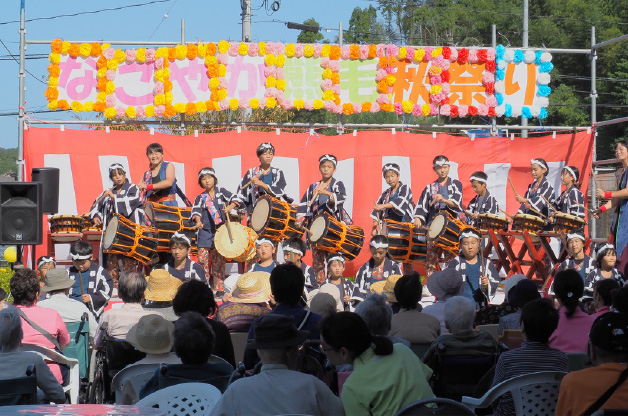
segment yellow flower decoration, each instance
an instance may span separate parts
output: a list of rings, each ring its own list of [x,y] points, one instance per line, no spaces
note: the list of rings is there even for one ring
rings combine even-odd
[[[203,113],[207,111],[207,107],[204,101],[200,101],[196,103],[195,102],[196,112],[201,113]]]
[[[333,90],[326,90],[323,94],[323,100],[327,101],[332,100],[334,99],[334,95]]]
[[[60,54],[56,53],[50,53],[49,56],[49,61],[52,63],[56,65],[60,63]]]
[[[423,117],[424,116],[428,116],[430,113],[430,105],[428,104],[424,104],[421,108]]]
[[[105,109],[104,114],[105,117],[111,119],[111,118],[115,118],[116,114],[116,111],[114,107],[109,107]]]
[[[56,110],[58,106],[57,100],[51,100],[47,105],[48,108],[52,110]]]
[[[159,69],[155,71],[154,75],[154,79],[157,81],[159,81],[163,82],[165,79],[165,73],[164,69]]]
[[[69,50],[71,46],[71,43],[67,41],[63,41],[62,44],[62,48],[61,53],[66,54],[68,54]],[[105,49],[104,47],[103,50]]]
[[[324,102],[322,100],[316,99],[318,100],[314,100],[313,104],[313,108],[319,110],[317,109],[322,109],[324,106]]]
[[[415,51],[414,61],[416,61],[418,62],[422,61],[425,55],[425,50],[422,48],[420,48],[416,50]]]
[[[274,54],[267,54],[264,59],[266,67],[267,66],[274,66],[276,63],[276,58]]]
[[[87,101],[83,106],[83,111],[86,112],[90,112],[94,110],[94,103],[91,101]]]
[[[323,72],[322,74],[322,78],[325,79],[331,79],[333,74],[330,68],[326,68]]]
[[[103,51],[111,46],[111,44],[107,43],[105,43],[101,45],[101,50],[103,50]]]
[[[440,85],[433,85],[430,90],[430,94],[431,94],[435,95],[441,92],[442,88],[442,86]]]
[[[177,60],[182,60],[186,58],[187,54],[187,46],[185,45],[177,45],[175,48],[175,56]]]
[[[233,111],[237,110],[238,108],[238,99],[233,98],[229,100],[229,108]]]
[[[125,52],[121,49],[116,49],[114,54],[114,58],[113,59],[120,63],[124,62],[126,57]]]
[[[399,49],[398,54],[398,59],[402,60],[407,58],[407,47],[403,47]]]
[[[118,69],[118,62],[115,60],[110,60],[108,61],[107,62],[107,68],[114,71]]]
[[[385,78],[388,85],[390,86],[394,85],[395,81],[396,81],[396,77],[392,74],[388,74]]]
[[[438,66],[431,66],[429,72],[432,75],[440,75],[442,72],[442,68]]]
[[[226,75],[226,66],[224,65],[219,65],[219,68],[218,73],[219,77],[225,77]]]
[[[79,48],[79,52],[82,57],[86,57],[90,56],[91,52],[91,44],[86,43],[82,43]]]
[[[431,53],[431,57],[434,58],[440,55],[442,55],[442,47],[438,47],[434,49],[433,49]]]
[[[105,92],[109,95],[113,94],[115,91],[115,85],[112,81],[108,81],[106,84],[106,88]]]
[[[413,105],[412,101],[408,100],[404,100],[403,102],[402,100],[402,111],[405,113],[412,113],[413,109]]]
[[[299,110],[304,108],[305,102],[304,104],[304,100],[300,99],[296,99],[298,100],[294,100],[294,104],[293,104],[295,109],[299,109]]]
[[[227,90],[225,89],[220,89],[218,92],[219,102],[227,97]]]
[[[154,106],[152,105],[148,105],[147,107],[146,105],[145,111],[146,117],[154,117],[155,113],[154,110]]]
[[[258,98],[252,98],[250,101],[250,106],[252,109],[256,109],[259,108],[260,103]],[[260,49],[261,51],[261,48]]]
[[[273,108],[275,107],[277,103],[276,98],[272,97],[268,97],[266,100],[266,107],[269,108]]]
[[[286,81],[283,79],[278,79],[276,82],[276,88],[279,90],[285,90],[286,86]]]
[[[103,67],[103,68],[98,69],[97,73],[97,77],[100,78],[105,78],[106,76],[106,74],[107,68]]]
[[[73,101],[70,107],[71,107],[72,111],[79,113],[83,111],[83,104],[77,101]]]
[[[279,67],[283,67],[285,63],[285,59],[286,59],[284,55],[278,55],[276,61],[276,66]]]
[[[206,66],[213,65],[218,63],[218,61],[216,57],[212,55],[205,57],[205,64]]]
[[[207,53],[207,45],[202,43],[197,45],[198,56],[202,58],[205,58]],[[204,102],[203,104],[205,105]],[[204,107],[206,108],[206,106]],[[208,110],[204,110],[206,111]]]
[[[209,88],[212,90],[214,90],[218,88],[220,83],[220,80],[217,78],[211,78],[209,82]]]
[[[57,77],[49,77],[48,82],[48,86],[51,87],[56,87],[58,86],[59,78]]]
[[[173,93],[170,91],[169,91],[164,94],[165,96],[165,100],[167,104],[172,103],[173,99]]]
[[[185,104],[183,103],[176,103],[174,106],[175,111],[178,113],[184,113],[185,111]]]
[[[248,54],[248,45],[245,43],[240,43],[238,49],[238,53],[243,56]]]
[[[104,103],[106,100],[106,92],[99,92],[97,95],[97,102]]]
[[[161,47],[156,50],[155,55],[156,58],[162,57],[166,58],[168,55],[168,49],[165,47]]]
[[[329,44],[325,44],[322,49],[321,52],[321,56],[324,57],[329,57],[330,55],[330,51],[331,47]]]
[[[218,45],[218,51],[223,54],[228,52],[229,46],[229,42],[222,40],[223,41],[219,41],[217,47]]]
[[[294,57],[295,53],[295,45],[291,43],[285,46],[285,55],[288,57]]]
[[[125,115],[130,118],[135,118],[136,116],[136,111],[135,107],[131,106],[128,106],[125,111]]]
[[[265,84],[266,88],[274,88],[276,85],[276,79],[274,76],[270,76],[266,78]]]
[[[314,53],[314,48],[312,45],[308,44],[304,46],[304,56],[310,58],[308,57],[312,57]]]
[[[165,95],[163,94],[157,94],[159,95],[155,95],[154,101],[155,105],[164,105],[165,103]]]
[[[138,48],[136,51],[136,61],[140,63],[144,63],[146,60],[146,48],[142,47],[143,48]]]

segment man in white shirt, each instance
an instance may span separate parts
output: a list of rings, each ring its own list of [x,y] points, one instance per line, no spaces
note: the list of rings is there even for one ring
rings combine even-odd
[[[57,311],[65,323],[80,322],[83,314],[87,313],[89,321],[89,332],[91,339],[95,336],[97,325],[94,315],[90,312],[85,304],[76,300],[69,298],[69,290],[74,283],[69,277],[66,269],[57,268],[47,271],[45,279],[45,284],[40,291],[49,293],[49,298],[38,302],[38,306],[53,309]]]

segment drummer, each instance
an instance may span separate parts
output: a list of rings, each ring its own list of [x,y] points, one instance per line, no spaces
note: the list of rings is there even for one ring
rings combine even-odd
[[[169,244],[171,251],[171,260],[164,264],[162,268],[167,271],[173,276],[184,282],[188,280],[194,279],[206,282],[206,276],[203,267],[199,264],[191,260],[188,256],[191,245],[191,241],[189,237],[183,233],[175,232],[171,238]]]
[[[351,224],[351,220],[344,208],[344,204],[346,197],[345,187],[342,181],[336,180],[333,176],[336,170],[338,162],[336,156],[329,154],[324,154],[319,159],[319,170],[321,174],[321,180],[311,184],[303,195],[298,208],[297,217],[297,223],[301,224],[305,222],[307,227],[317,214],[327,213],[339,221],[344,223]],[[321,250],[313,249],[313,265],[317,283],[320,284],[325,280],[325,260],[327,252]]]
[[[395,262],[388,257],[388,240],[386,236],[381,235],[377,235],[372,237],[369,244],[371,256],[368,262],[361,266],[356,275],[355,281],[355,285],[352,298],[364,300],[369,294],[370,285],[375,282],[380,281],[385,281],[390,275],[397,274],[401,275],[402,273],[398,263]]]
[[[327,283],[333,284],[338,288],[341,295],[344,310],[347,311],[351,310],[351,305],[350,300],[355,288],[355,284],[343,276],[345,269],[345,258],[340,253],[330,253],[327,257],[326,262],[327,260],[328,278]]]
[[[296,237],[292,237],[284,241],[282,245],[283,253],[285,262],[293,263],[303,271],[305,278],[305,289],[308,293],[313,290],[318,288],[319,286],[315,278],[313,268],[303,262],[303,257],[307,251],[307,247],[304,241]]]
[[[372,236],[377,235],[383,222],[389,219],[394,221],[406,223],[412,222],[414,208],[413,197],[410,187],[400,181],[400,168],[398,164],[394,163],[388,163],[383,166],[382,171],[383,176],[389,188],[382,193],[375,205],[370,216],[373,220],[373,225],[371,233]]]
[[[554,189],[546,178],[549,172],[548,164],[543,158],[531,159],[531,174],[534,180],[529,186],[524,196],[516,195],[516,199],[521,205],[517,213],[531,215],[548,217],[550,209],[548,203],[554,205]]]
[[[124,217],[136,224],[143,224],[145,215],[142,205],[138,186],[132,184],[128,181],[124,167],[119,163],[114,163],[109,168],[109,178],[113,183],[113,187],[105,190],[101,194],[94,202],[91,210],[89,214],[89,219],[97,226],[102,225],[103,235],[111,218],[116,214]],[[133,258],[124,256],[120,254],[113,254],[103,254],[104,263],[106,264],[106,268],[116,286],[121,272],[129,272],[138,270],[139,262]],[[102,243],[100,246],[102,251],[103,246]]]
[[[69,278],[74,281],[69,293],[70,298],[80,301],[86,305],[97,319],[104,310],[108,303],[113,291],[113,282],[108,272],[96,263],[92,261],[93,251],[92,245],[85,241],[75,241],[70,247],[70,255],[72,260],[73,266],[69,268]]]
[[[142,180],[138,185],[139,189],[144,193],[143,198],[147,201],[175,207],[178,205],[176,198],[178,189],[175,174],[175,169],[174,164],[163,160],[163,147],[158,143],[151,143],[146,150],[146,154],[150,164],[149,170],[145,172]]]
[[[561,182],[565,187],[565,191],[561,194],[556,202],[556,207],[559,212],[569,214],[584,220],[585,218],[584,197],[582,193],[579,189],[579,170],[573,166],[566,166],[562,169],[561,176]],[[553,221],[554,211],[550,216],[551,220]]]
[[[478,215],[485,214],[498,214],[499,208],[497,201],[490,193],[487,188],[488,175],[481,171],[476,171],[471,175],[470,180],[472,188],[476,194],[470,202],[466,210],[466,223],[474,227],[477,227],[478,219]]]
[[[227,221],[225,207],[232,196],[231,192],[218,186],[218,180],[213,168],[205,167],[199,171],[198,178],[199,186],[205,190],[197,196],[194,202],[190,219],[195,222],[193,229],[197,229],[198,260],[204,270],[206,276],[211,278],[210,285],[218,297],[224,296],[224,285],[226,260],[215,248],[214,239],[217,229]]]
[[[274,258],[276,252],[276,248],[274,244],[270,239],[262,237],[263,238],[259,238],[255,241],[256,249],[256,254],[258,261],[252,264],[251,268],[246,272],[264,272],[271,273],[277,264]]]
[[[249,215],[252,213],[256,201],[262,196],[267,194],[278,199],[282,198],[291,200],[285,194],[286,181],[282,170],[271,166],[275,153],[275,149],[271,142],[259,144],[256,153],[260,162],[260,166],[250,168],[243,177],[240,186],[237,191],[231,198],[230,203],[225,210],[230,213],[234,208],[245,209]]]
[[[583,282],[585,282],[588,275],[595,270],[595,265],[593,261],[589,256],[585,254],[584,248],[586,240],[583,231],[578,230],[568,234],[567,237],[567,244],[569,256],[557,268],[556,272],[568,269],[573,269],[577,271],[582,278]]]
[[[449,159],[443,155],[438,155],[433,160],[433,169],[437,176],[436,180],[425,187],[418,200],[414,212],[414,223],[417,228],[430,224],[431,220],[442,210],[446,210],[457,217],[462,211],[463,187],[460,181],[449,177],[450,165]]]

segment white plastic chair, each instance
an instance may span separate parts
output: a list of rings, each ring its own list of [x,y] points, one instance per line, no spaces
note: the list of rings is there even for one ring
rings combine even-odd
[[[115,403],[125,405],[135,404],[139,396],[139,392],[142,386],[153,376],[160,365],[158,362],[151,364],[133,364],[126,367],[116,374],[112,381],[111,390],[115,392]]]
[[[478,399],[466,396],[462,396],[462,403],[473,410],[488,407],[497,399],[505,393],[511,393],[512,395],[516,416],[521,416],[531,414],[536,414],[545,415],[554,414],[558,398],[559,389],[562,378],[568,373],[560,372],[537,372],[512,378],[501,383],[491,388],[488,392]]]
[[[46,361],[51,361],[60,364],[67,365],[69,368],[69,380],[67,385],[63,386],[64,391],[69,397],[71,404],[78,404],[80,385],[79,362],[77,359],[67,357],[51,349],[41,346],[30,344],[22,344],[18,349],[22,351],[30,351],[38,354]]]
[[[212,409],[221,397],[220,391],[215,387],[209,384],[203,383],[182,383],[162,389],[144,398],[135,404],[139,407],[157,407],[162,410],[165,410],[169,416],[181,416],[197,414],[200,415],[206,415],[210,413]]]

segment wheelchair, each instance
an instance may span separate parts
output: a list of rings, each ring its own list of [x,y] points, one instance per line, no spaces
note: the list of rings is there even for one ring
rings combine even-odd
[[[89,378],[89,372],[91,345],[89,339],[89,321],[87,313],[84,313],[80,321],[67,323],[65,324],[70,335],[70,342],[67,347],[63,350],[63,355],[68,357],[77,359],[79,363],[80,388],[79,397],[79,403],[86,403],[88,398]]]

